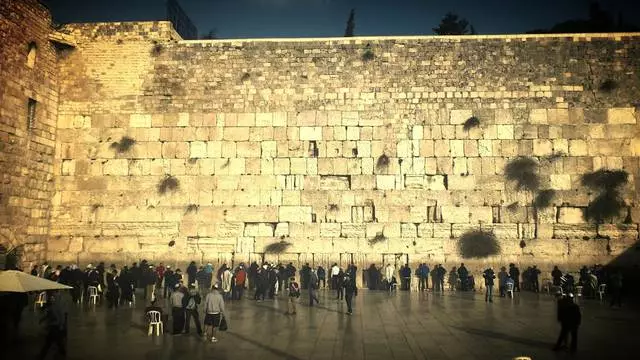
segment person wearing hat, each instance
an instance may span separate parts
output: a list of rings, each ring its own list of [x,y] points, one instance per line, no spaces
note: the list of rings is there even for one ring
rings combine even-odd
[[[184,328],[185,324],[185,313],[182,301],[184,297],[184,293],[181,288],[181,284],[174,284],[174,290],[170,297],[170,305],[172,310],[173,324],[173,329],[172,334],[175,335],[181,334]]]
[[[205,316],[204,320],[205,334],[205,340],[210,339],[211,342],[218,342],[218,340],[215,336],[216,329],[220,326],[223,317],[225,317],[225,306],[223,297],[219,289],[219,284],[215,283],[211,292],[208,293],[204,301],[204,308]]]
[[[571,334],[571,339],[570,350],[573,354],[577,349],[577,342],[578,328],[581,322],[581,312],[579,307],[573,300],[574,295],[572,293],[568,293],[558,301],[558,305],[557,318],[561,325],[561,330],[557,341],[553,349],[555,352],[567,346],[567,338],[570,332]]]

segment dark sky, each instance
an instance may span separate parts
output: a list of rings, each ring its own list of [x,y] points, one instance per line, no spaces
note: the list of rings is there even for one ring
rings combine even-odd
[[[469,20],[479,34],[520,33],[537,28],[547,28],[560,21],[577,18],[587,18],[589,0],[448,0],[444,1],[424,0],[178,0],[182,7],[195,24],[202,35],[215,27],[219,38],[315,37],[342,36],[350,9],[356,8],[356,35],[409,35],[432,34],[431,28],[437,25],[441,17],[448,11],[452,11]],[[56,21],[60,23],[77,22],[150,20],[161,20],[165,15],[165,0],[44,0],[52,12]],[[640,0],[600,0],[601,5],[616,14],[622,11],[626,21],[636,24],[640,23]]]

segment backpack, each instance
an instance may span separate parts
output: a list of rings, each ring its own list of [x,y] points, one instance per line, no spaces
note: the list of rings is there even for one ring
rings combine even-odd
[[[290,284],[290,290],[289,288],[290,296],[293,297],[300,297],[300,289],[297,283],[294,282]]]

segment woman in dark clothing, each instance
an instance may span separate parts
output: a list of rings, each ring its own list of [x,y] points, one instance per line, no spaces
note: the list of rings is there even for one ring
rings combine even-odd
[[[127,302],[131,303],[133,300],[133,296],[134,280],[132,275],[126,265],[122,270],[120,276],[118,277],[118,281],[121,292],[121,299],[122,303]]]

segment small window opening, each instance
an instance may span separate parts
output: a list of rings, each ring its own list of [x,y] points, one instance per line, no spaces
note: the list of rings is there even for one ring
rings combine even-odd
[[[36,112],[36,108],[37,102],[35,99],[29,98],[28,102],[27,121],[27,130],[31,131],[34,127],[35,126]]]
[[[31,42],[28,47],[27,61],[26,63],[29,68],[34,68],[36,60],[37,51],[37,47],[35,42]]]

